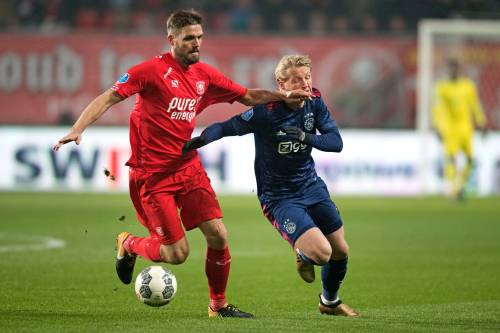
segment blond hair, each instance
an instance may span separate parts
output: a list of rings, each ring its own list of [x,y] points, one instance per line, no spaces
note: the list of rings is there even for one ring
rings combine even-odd
[[[312,71],[312,63],[310,58],[306,55],[284,55],[281,59],[276,67],[275,72],[275,77],[277,81],[282,81],[287,79],[286,71],[290,68],[295,67],[307,67]]]

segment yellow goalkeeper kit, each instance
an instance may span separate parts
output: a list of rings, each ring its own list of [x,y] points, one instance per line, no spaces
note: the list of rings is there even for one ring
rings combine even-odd
[[[469,79],[464,77],[460,77],[455,80],[445,80],[438,83],[435,88],[435,104],[433,108],[433,117],[434,125],[442,139],[444,145],[445,153],[449,156],[454,156],[460,151],[464,152],[468,158],[472,158],[472,140],[475,124],[481,127],[485,125],[485,117],[480,104],[475,83]]]

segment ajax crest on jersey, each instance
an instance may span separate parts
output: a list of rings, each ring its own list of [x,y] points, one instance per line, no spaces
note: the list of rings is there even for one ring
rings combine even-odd
[[[177,290],[177,283],[175,275],[168,269],[161,266],[150,266],[141,271],[138,275],[135,282],[135,292],[138,299],[145,304],[150,306],[157,307],[163,306],[167,304],[175,297]]]
[[[287,219],[284,224],[285,230],[288,234],[293,234],[296,230],[296,224],[288,219]]]
[[[314,118],[310,117],[309,117],[304,120],[304,128],[308,131],[312,131],[314,128]]]

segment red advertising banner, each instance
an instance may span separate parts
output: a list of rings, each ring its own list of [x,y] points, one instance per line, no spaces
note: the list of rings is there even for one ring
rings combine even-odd
[[[212,64],[234,80],[245,86],[272,89],[276,88],[273,75],[275,67],[281,56],[287,54],[309,54],[313,61],[313,85],[319,89],[341,127],[372,128],[413,128],[415,123],[416,51],[416,42],[413,38],[391,37],[309,37],[207,36],[202,49],[202,60]],[[71,124],[93,98],[108,88],[129,68],[135,64],[169,50],[166,38],[136,35],[68,34],[58,35],[14,34],[2,33],[0,37],[0,124],[26,125]],[[500,128],[500,44],[475,43],[463,48],[461,53],[467,72],[479,85],[480,96],[488,118],[489,127],[493,129]],[[196,120],[199,126],[222,120],[246,108],[242,105],[236,103],[211,106]],[[129,98],[106,113],[97,123],[103,125],[128,125],[128,115],[134,104],[134,98]],[[436,77],[442,76],[444,65],[434,70]]]
[[[414,84],[416,51],[415,40],[396,38],[345,38],[231,37],[207,36],[202,48],[202,59],[214,65],[238,83],[250,87],[274,89],[274,68],[282,55],[300,53],[310,55],[313,61],[313,83],[321,90],[335,117],[345,127],[412,127],[414,115]],[[90,35],[80,34],[62,35],[0,34],[0,101],[2,108],[0,115],[0,124],[47,124],[70,123],[93,98],[109,87],[132,65],[169,50],[168,42],[163,37],[115,35]],[[210,107],[198,118],[197,125],[203,126],[216,120],[222,120],[239,111],[243,111],[245,107],[236,103],[234,105],[222,104]],[[126,125],[135,98],[131,98],[113,107],[98,123],[104,125]]]

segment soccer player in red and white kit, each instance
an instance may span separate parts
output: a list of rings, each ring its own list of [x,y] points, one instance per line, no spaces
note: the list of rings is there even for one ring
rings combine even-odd
[[[130,284],[137,254],[151,261],[182,264],[189,254],[189,247],[184,231],[199,228],[206,238],[207,245],[205,270],[208,280],[210,300],[208,311],[209,317],[229,317],[254,318],[252,314],[241,311],[235,306],[227,303],[225,294],[231,260],[226,231],[218,201],[196,151],[182,155],[182,147],[191,137],[195,124],[195,117],[211,104],[237,101],[245,105],[255,105],[279,100],[291,103],[310,98],[310,93],[302,90],[291,91],[286,94],[281,92],[245,88],[232,81],[214,68],[198,60],[203,36],[202,17],[193,10],[177,10],[167,20],[168,40],[171,46],[171,51],[134,66],[109,89],[92,101],[85,109],[68,134],[59,140],[54,146],[55,151],[65,144],[74,140],[79,145],[84,129],[101,117],[111,106],[137,93],[136,103],[130,117],[130,139],[132,154],[126,165],[130,166],[129,179],[130,195],[140,221],[149,231],[150,237],[138,237],[124,231],[117,236],[117,249],[116,270],[121,282]]]

